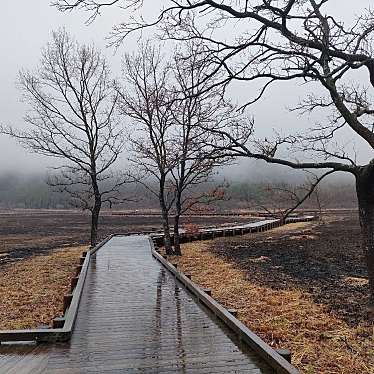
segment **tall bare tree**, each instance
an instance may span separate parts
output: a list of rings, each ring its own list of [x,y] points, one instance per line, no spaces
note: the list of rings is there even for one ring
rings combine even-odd
[[[118,158],[123,148],[123,134],[116,115],[117,94],[114,88],[106,60],[92,45],[80,45],[63,30],[53,33],[52,41],[43,49],[39,67],[34,71],[21,71],[19,78],[19,84],[26,102],[31,109],[25,118],[28,128],[21,130],[10,127],[2,127],[1,132],[10,135],[29,151],[63,160],[56,169],[60,171],[60,175],[51,178],[50,183],[58,189],[69,193],[76,205],[91,212],[91,233],[90,240],[92,247],[96,244],[100,211],[103,204],[111,204],[119,199],[119,188],[126,181],[111,168]]]
[[[141,184],[153,195],[157,197],[160,206],[165,242],[166,253],[172,254],[170,231],[170,219],[169,214],[175,199],[175,191],[170,179],[171,172],[177,161],[170,130],[173,125],[172,100],[168,86],[168,81],[170,77],[170,66],[163,64],[160,51],[146,43],[139,54],[125,54],[123,74],[124,86],[117,88],[120,98],[120,112],[132,121],[132,133],[129,138],[134,156],[130,159],[135,166],[136,171],[135,180]]]
[[[304,112],[318,111],[325,115],[325,123],[315,123],[310,129],[304,128],[297,138],[287,136],[271,140],[272,147],[258,147],[253,143],[243,143],[223,132],[231,142],[231,154],[263,160],[269,163],[282,165],[297,169],[325,169],[335,172],[340,171],[352,174],[356,180],[356,187],[362,236],[362,246],[367,260],[370,294],[370,306],[374,306],[374,160],[370,155],[365,164],[357,164],[354,153],[349,153],[346,146],[339,138],[339,134],[344,128],[365,145],[371,153],[374,147],[373,117],[374,113],[372,90],[374,83],[373,37],[374,33],[374,12],[370,9],[364,10],[347,24],[330,12],[337,5],[331,0],[221,0],[187,0],[173,1],[169,0],[151,24],[141,20],[115,25],[113,43],[120,44],[128,33],[159,24],[166,37],[182,41],[194,39],[205,45],[206,56],[212,63],[211,76],[223,71],[227,75],[221,82],[224,88],[233,81],[248,82],[258,82],[261,88],[255,97],[248,99],[246,105],[256,102],[276,83],[299,80],[312,86],[312,92],[295,109]],[[92,16],[109,3],[90,0],[57,1],[61,11],[81,7],[94,12]],[[279,156],[281,148],[291,145],[296,146],[307,156],[312,154],[313,161],[300,161],[296,158]],[[364,68],[369,72],[365,84],[358,84],[348,78]],[[110,4],[141,8],[143,1],[116,0]],[[357,7],[352,2],[352,13]],[[318,84],[321,95],[316,88]]]
[[[200,61],[201,47],[194,42],[190,42],[182,49],[177,50],[174,55],[172,67],[173,77],[172,95],[174,99],[172,111],[174,123],[173,132],[173,141],[175,152],[177,156],[177,162],[171,172],[175,189],[174,218],[174,250],[176,255],[181,255],[179,236],[180,216],[201,203],[209,204],[224,198],[224,188],[222,184],[197,192],[195,187],[208,184],[217,168],[231,162],[232,158],[223,156],[223,150],[216,146],[221,144],[220,137],[210,130],[230,127],[235,128],[234,123],[246,123],[247,119],[236,111],[235,107],[229,102],[225,100],[219,86],[208,90],[207,86],[212,84],[205,79],[209,64],[205,61]]]
[[[197,57],[200,53],[198,46],[190,44],[187,54],[176,53],[172,63],[162,63],[160,51],[147,43],[138,55],[126,55],[124,66],[125,86],[119,90],[122,113],[132,119],[135,125],[140,125],[140,132],[134,134],[131,138],[135,153],[133,160],[137,167],[138,172],[143,171],[137,180],[159,199],[165,237],[165,245],[167,253],[181,255],[179,235],[181,215],[202,203],[210,203],[223,198],[222,186],[216,186],[203,191],[200,187],[210,180],[216,167],[228,162],[230,158],[221,156],[223,151],[215,146],[220,142],[215,134],[206,129],[219,129],[242,120],[243,116],[237,113],[232,105],[224,100],[220,89],[205,91],[198,85],[192,88],[193,84],[204,77],[206,66],[197,64]],[[170,223],[172,213],[174,219],[173,236],[174,250],[172,246]],[[151,175],[152,179],[146,178],[147,174]],[[152,182],[155,178],[157,185]]]

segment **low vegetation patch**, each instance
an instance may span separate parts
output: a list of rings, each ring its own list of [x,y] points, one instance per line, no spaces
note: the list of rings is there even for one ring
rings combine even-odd
[[[297,236],[292,242],[300,252],[306,243],[300,243],[298,231],[312,228],[311,232],[304,232],[305,236],[304,240],[318,240],[317,225],[290,225],[264,233],[235,238],[229,238],[206,242],[196,242],[183,245],[183,257],[172,259],[178,262],[182,271],[191,273],[193,281],[203,286],[211,288],[214,297],[226,307],[238,309],[239,319],[274,348],[289,348],[292,352],[292,363],[304,373],[345,374],[374,373],[374,346],[373,327],[361,314],[348,311],[337,310],[334,303],[329,303],[332,296],[317,298],[317,292],[324,293],[324,288],[315,286],[308,289],[302,286],[302,281],[294,282],[289,275],[268,251],[251,252],[251,248],[256,248],[256,242],[274,241],[276,237]],[[366,287],[365,277],[360,277],[360,282],[352,282],[358,287]],[[240,243],[242,252],[240,257],[241,262],[233,253]],[[333,262],[334,267],[338,261],[344,262],[347,258],[341,258]],[[350,278],[344,285],[353,286]],[[247,254],[247,261],[243,262],[245,250]],[[354,302],[353,290],[349,288]],[[311,259],[310,267],[315,265]],[[356,324],[352,319],[357,316]],[[330,260],[321,258],[321,262]],[[303,270],[295,268],[295,272]],[[264,281],[266,273],[268,281]],[[295,261],[292,266],[298,266]],[[220,251],[224,246],[225,252]],[[336,253],[337,258],[342,254]],[[259,275],[262,267],[263,273]]]
[[[0,330],[11,329],[20,329],[35,328],[42,325],[50,325],[52,319],[62,313],[63,303],[63,296],[70,291],[70,279],[74,276],[76,267],[78,265],[80,254],[87,248],[82,246],[54,250],[51,254],[46,255],[34,256],[14,263],[10,263],[5,265],[0,268]]]

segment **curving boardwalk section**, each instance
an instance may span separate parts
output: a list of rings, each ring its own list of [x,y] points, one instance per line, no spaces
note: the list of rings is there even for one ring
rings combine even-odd
[[[5,345],[0,347],[0,374],[42,373],[63,374],[101,373],[105,374],[126,373],[244,373],[253,374],[270,373],[274,372],[245,345],[221,322],[200,304],[195,301],[165,268],[152,258],[148,236],[132,236],[128,237],[114,237],[100,249],[90,263],[73,335],[70,342],[51,345],[21,346],[17,348]]]

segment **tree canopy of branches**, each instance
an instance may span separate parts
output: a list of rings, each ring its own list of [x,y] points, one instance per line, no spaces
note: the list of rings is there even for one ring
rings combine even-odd
[[[318,112],[324,114],[325,122],[314,123],[310,128],[305,128],[297,135],[276,136],[268,141],[252,141],[244,143],[224,131],[219,132],[230,142],[227,148],[228,154],[256,159],[297,169],[325,170],[329,173],[339,171],[348,172],[355,177],[364,252],[367,260],[370,289],[370,304],[374,305],[374,161],[371,157],[362,165],[358,164],[354,154],[349,153],[339,136],[343,129],[364,143],[371,153],[374,147],[373,118],[374,112],[372,90],[374,83],[373,37],[374,33],[374,12],[370,9],[365,10],[348,24],[342,21],[332,13],[331,9],[339,3],[332,0],[186,0],[173,1],[169,0],[152,23],[146,23],[141,19],[116,25],[113,30],[113,43],[119,45],[130,32],[158,25],[164,37],[179,41],[197,40],[205,47],[205,54],[202,58],[211,61],[211,70],[206,79],[221,73],[226,75],[220,82],[223,89],[233,82],[257,82],[260,86],[260,91],[243,105],[247,106],[260,100],[274,84],[292,81],[308,83],[313,91],[294,109],[302,113]],[[79,7],[92,11],[91,16],[95,16],[107,3],[89,0],[57,1],[62,11]],[[301,161],[291,156],[287,158],[280,156],[280,149],[287,147],[303,152],[304,159],[313,161]],[[365,84],[358,84],[348,78],[364,69],[368,72]],[[142,1],[117,0],[110,3],[140,8],[144,6]]]
[[[284,219],[297,210],[297,208],[304,204],[307,200],[312,199],[315,205],[318,209],[320,222],[322,219],[322,211],[321,198],[319,192],[319,186],[320,178],[325,178],[324,174],[320,177],[313,174],[303,184],[275,183],[265,185],[262,189],[261,199],[258,200],[256,205],[260,207],[271,216],[284,220]]]
[[[168,177],[175,164],[176,160],[172,145],[172,140],[169,135],[170,129],[173,125],[172,118],[171,102],[168,96],[167,84],[170,73],[168,69],[163,69],[159,53],[154,49],[147,46],[142,49],[140,55],[126,55],[124,59],[124,87],[117,87],[120,97],[120,112],[133,121],[133,129],[129,138],[134,156],[131,160],[136,168],[135,180],[144,186],[147,190],[158,198],[161,211],[166,250],[170,254],[172,250],[171,245],[169,217],[169,213],[174,201],[174,193]],[[158,182],[154,188],[154,181]]]
[[[123,149],[123,134],[116,115],[117,96],[105,58],[92,46],[80,45],[63,30],[53,33],[52,41],[43,49],[40,65],[36,71],[21,71],[19,78],[19,84],[26,102],[31,109],[24,119],[29,126],[24,131],[9,127],[2,127],[1,131],[15,139],[29,151],[63,160],[62,165],[53,168],[59,172],[50,178],[49,183],[56,188],[69,194],[76,205],[91,212],[91,246],[96,245],[99,214],[103,204],[111,204],[119,199],[119,188],[126,181],[113,171],[112,167]]]
[[[234,106],[223,98],[220,88],[207,89],[207,84],[201,81],[205,79],[206,71],[209,66],[205,61],[199,61],[199,56],[202,51],[199,46],[192,42],[186,46],[184,51],[176,51],[172,65],[173,81],[172,93],[174,97],[173,110],[174,131],[172,135],[177,163],[171,171],[172,178],[175,189],[174,240],[175,253],[181,254],[179,238],[179,220],[181,215],[187,211],[193,209],[202,203],[208,204],[224,198],[224,185],[218,185],[209,190],[199,194],[194,193],[194,188],[209,181],[216,168],[230,162],[231,158],[224,157],[221,149],[217,146],[220,142],[219,136],[210,130],[215,129],[217,130],[229,126],[233,128],[247,123],[247,119],[236,112]],[[245,133],[248,137],[251,130]]]
[[[215,146],[218,142],[214,133],[206,130],[213,128],[218,129],[231,123],[244,120],[242,116],[235,111],[232,105],[223,99],[221,92],[217,89],[203,92],[205,86],[195,85],[204,75],[205,66],[198,64],[196,59],[199,53],[199,48],[191,44],[187,58],[180,52],[176,52],[172,63],[162,63],[160,51],[147,44],[138,55],[126,55],[124,74],[125,81],[124,88],[120,90],[121,112],[132,120],[138,131],[131,139],[135,154],[134,161],[142,176],[137,178],[154,194],[158,196],[162,214],[166,248],[171,253],[170,227],[169,229],[170,213],[174,213],[174,228],[173,232],[174,254],[181,255],[179,239],[179,224],[181,215],[202,203],[207,204],[224,198],[222,185],[203,191],[196,187],[208,183],[216,167],[229,162],[229,158],[221,156],[222,151]],[[152,179],[156,179],[158,183],[157,188],[153,188]],[[144,182],[146,174],[153,177]]]

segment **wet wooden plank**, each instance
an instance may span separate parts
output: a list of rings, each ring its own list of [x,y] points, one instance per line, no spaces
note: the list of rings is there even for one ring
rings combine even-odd
[[[184,274],[178,271],[176,267],[166,259],[154,250],[152,243],[152,255],[159,261],[195,296],[197,300],[205,305],[233,331],[235,331],[240,338],[248,344],[248,346],[274,368],[277,373],[288,374],[290,373],[295,374],[299,373],[299,371],[261,339],[236,318],[229,311],[219,304],[216,300],[211,297],[210,293],[205,289],[200,287]]]
[[[94,373],[208,373],[270,373],[274,372],[248,346],[240,342],[235,334],[203,306],[196,303],[194,299],[170,273],[152,257],[148,238],[144,236],[134,237],[114,237],[99,250],[91,259],[71,341],[53,345],[42,345],[27,354],[10,353],[9,348],[0,347],[0,360],[8,357],[6,372],[0,367],[0,372],[12,374],[18,371],[22,373],[67,373],[71,374]]]

